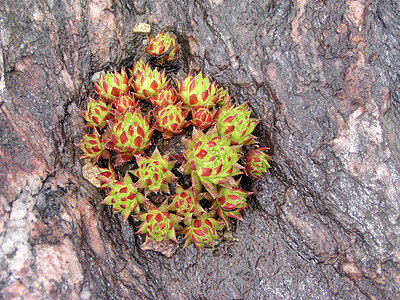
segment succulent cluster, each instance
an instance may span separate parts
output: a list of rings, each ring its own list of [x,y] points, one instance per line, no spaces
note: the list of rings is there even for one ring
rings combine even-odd
[[[131,69],[104,73],[95,83],[95,89],[98,99],[89,98],[87,109],[81,113],[91,133],[83,133],[83,138],[77,145],[83,153],[82,158],[99,167],[100,173],[97,177],[107,194],[102,204],[111,206],[114,213],[120,212],[124,222],[131,215],[140,222],[137,233],[146,235],[146,242],[177,241],[177,235],[182,235],[185,248],[192,243],[202,250],[205,245],[214,247],[213,241],[219,239],[218,232],[230,226],[230,219],[242,220],[241,211],[248,206],[246,199],[251,193],[241,189],[240,176],[259,178],[270,168],[271,157],[266,153],[267,148],[253,146],[258,143],[252,133],[259,121],[251,117],[246,103],[239,105],[234,104],[227,90],[211,81],[207,75],[189,73],[186,78],[170,80],[165,71],[152,66],[139,59]],[[160,32],[154,37],[148,37],[148,45],[145,49],[149,61],[156,61],[158,66],[166,66],[177,59],[178,46],[174,37],[168,33]],[[174,143],[167,142],[174,139]]]

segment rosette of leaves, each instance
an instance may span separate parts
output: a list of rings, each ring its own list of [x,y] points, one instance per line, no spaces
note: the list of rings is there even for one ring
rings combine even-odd
[[[157,59],[157,61],[160,65],[166,62],[171,62],[177,59],[176,55],[179,47],[176,44],[176,38],[168,33],[160,32],[154,37],[147,37],[148,45],[145,50],[149,55]]]
[[[167,193],[169,193],[168,183],[173,181],[177,178],[171,171],[175,164],[175,161],[170,161],[168,153],[162,157],[157,147],[153,152],[152,157],[136,156],[136,161],[138,165],[138,169],[131,171],[130,172],[139,178],[135,185],[139,188],[144,188],[146,195],[152,192],[156,193],[160,191]]]
[[[181,82],[177,82],[179,97],[185,106],[196,109],[202,107],[212,108],[217,100],[219,96],[217,92],[216,82],[211,83],[207,75],[203,77],[201,71],[197,76],[193,76],[190,72],[185,79]]]
[[[169,86],[165,86],[151,97],[149,99],[150,103],[152,103],[156,108],[160,108],[165,107],[171,104],[175,104],[176,103],[178,99],[177,98],[175,89]]]
[[[131,84],[134,79],[144,71],[145,71],[146,68],[150,68],[149,64],[147,63],[146,65],[140,58],[140,60],[135,62],[131,71],[131,75],[129,79],[129,83]]]
[[[229,223],[228,218],[234,218],[242,221],[242,217],[240,211],[248,206],[246,202],[246,197],[252,194],[251,192],[246,192],[241,189],[237,187],[232,187],[228,188],[224,187],[220,187],[218,190],[218,195],[212,204],[211,209],[216,211],[219,216],[222,218],[229,229]]]
[[[113,122],[109,122],[111,129],[107,133],[108,136],[105,140],[105,147],[110,150],[116,151],[118,155],[116,159],[115,166],[132,160],[135,154],[140,154],[151,145],[150,140],[152,136],[154,129],[150,127],[150,116],[149,114],[144,118],[139,107],[133,111],[129,108],[125,114],[117,113]]]
[[[112,112],[114,114],[118,113],[117,112],[121,114],[125,114],[128,109],[134,110],[139,107],[139,102],[135,99],[133,95],[129,94],[125,94],[115,99],[113,103],[115,108]]]
[[[220,108],[216,113],[215,118],[217,121],[217,125],[218,131],[221,136],[231,135],[231,139],[233,144],[237,144],[248,145],[256,143],[255,137],[251,134],[256,126],[260,120],[256,119],[250,117],[251,112],[247,108],[247,103],[237,106],[233,105],[226,105]]]
[[[269,168],[271,168],[270,164],[268,163],[272,160],[269,155],[264,152],[270,148],[263,147],[258,148],[249,150],[245,158],[246,163],[244,164],[245,168],[243,171],[247,176],[252,177],[259,179],[261,179],[263,175],[263,173],[267,172]]]
[[[148,203],[148,212],[133,216],[134,218],[143,222],[136,233],[139,234],[146,234],[147,238],[146,243],[154,240],[158,243],[164,240],[169,239],[173,241],[177,242],[176,237],[176,233],[175,229],[180,230],[182,227],[178,224],[181,222],[182,218],[170,212],[166,209],[167,203],[163,203],[158,209],[154,204]]]
[[[171,104],[165,107],[163,107],[153,110],[153,115],[156,122],[153,126],[155,130],[162,132],[164,138],[167,139],[171,138],[175,134],[181,134],[184,128],[190,125],[190,122],[185,120],[188,114],[188,111],[182,108],[182,103],[180,102],[177,104]]]
[[[216,111],[211,111],[209,108],[205,107],[201,107],[197,109],[191,109],[192,120],[190,121],[193,125],[194,126],[200,130],[204,131],[203,130],[210,127],[216,123],[216,119],[215,121],[214,118]]]
[[[171,197],[172,202],[167,206],[168,210],[176,212],[177,215],[183,217],[190,223],[193,215],[198,216],[205,212],[199,203],[199,197],[202,195],[194,195],[192,188],[184,190],[177,182],[176,187],[176,194]]]
[[[182,139],[185,145],[187,150],[183,151],[183,155],[186,161],[178,171],[186,175],[191,175],[192,184],[196,194],[200,192],[203,185],[214,198],[218,196],[217,185],[229,187],[236,184],[233,176],[240,174],[243,167],[237,163],[241,156],[239,153],[241,146],[237,145],[231,145],[230,136],[219,137],[216,127],[212,127],[206,134],[199,130],[193,129],[192,139]]]
[[[117,181],[118,177],[113,166],[109,160],[108,162],[108,168],[99,168],[100,173],[96,176],[96,179],[100,181],[101,185],[100,189],[104,189],[108,187],[111,182]]]
[[[219,106],[227,105],[231,104],[231,98],[227,89],[224,89],[223,87],[219,87],[221,88],[218,88],[217,93],[219,96],[216,102],[216,104],[221,105]]]
[[[121,213],[122,216],[124,223],[132,212],[136,213],[136,214],[140,213],[140,204],[141,204],[148,200],[142,195],[134,184],[131,178],[128,173],[127,173],[122,181],[113,181],[108,183],[109,190],[107,196],[101,204],[112,205],[112,209],[114,213],[122,212]]]
[[[132,87],[135,92],[134,94],[137,98],[142,100],[147,99],[155,95],[157,91],[168,85],[170,83],[165,74],[165,69],[160,73],[156,67],[154,70],[147,64],[142,72],[137,74],[137,75],[131,82]]]
[[[95,127],[93,130],[93,134],[88,134],[82,133],[83,139],[76,145],[80,148],[83,154],[79,159],[91,159],[92,163],[96,163],[101,157],[109,159],[109,151],[104,147],[104,143],[103,139],[96,129]]]
[[[212,213],[205,213],[196,218],[192,218],[191,222],[179,233],[184,233],[185,243],[183,248],[185,248],[193,242],[201,251],[204,247],[204,244],[214,248],[213,241],[219,239],[217,234],[217,230],[222,230],[224,227],[224,223],[214,218]]]
[[[103,98],[111,102],[116,98],[123,94],[128,93],[130,89],[127,74],[124,67],[122,67],[121,72],[115,71],[114,73],[108,72],[105,74],[107,75],[101,74],[99,80],[95,84],[95,90],[98,95]]]
[[[107,125],[107,119],[108,121],[110,116],[109,111],[109,107],[104,100],[100,99],[97,101],[89,97],[89,99],[86,111],[82,111],[81,114],[84,119],[87,123],[85,127],[92,128],[99,127],[97,128],[104,129]]]

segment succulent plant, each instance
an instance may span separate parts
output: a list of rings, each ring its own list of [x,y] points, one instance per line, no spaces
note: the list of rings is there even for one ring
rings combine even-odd
[[[79,159],[88,159],[92,160],[92,163],[96,163],[101,157],[108,159],[109,157],[109,151],[104,147],[104,143],[103,139],[96,129],[95,127],[92,134],[88,134],[82,133],[83,138],[77,145],[81,150],[84,154]]]
[[[258,148],[249,150],[245,158],[246,163],[245,165],[245,169],[243,170],[246,176],[253,177],[258,179],[262,179],[263,173],[267,172],[269,168],[271,168],[270,164],[268,163],[272,160],[269,155],[264,152],[270,148],[263,147]]]
[[[130,84],[132,81],[133,80],[144,71],[147,69],[151,68],[150,67],[148,63],[146,65],[140,58],[140,60],[135,62],[132,69],[130,78],[129,79]]]
[[[109,160],[108,164],[108,168],[99,168],[100,174],[97,175],[96,179],[100,181],[101,185],[100,189],[103,189],[108,188],[109,184],[110,183],[116,181],[118,177],[113,166]]]
[[[242,157],[242,146],[257,143],[252,133],[259,120],[250,117],[247,103],[237,106],[232,103],[228,90],[210,81],[208,75],[190,73],[181,81],[176,81],[176,89],[165,74],[174,72],[180,67],[176,60],[179,47],[174,36],[160,31],[155,37],[148,37],[148,45],[145,49],[150,56],[147,63],[141,60],[135,62],[128,77],[123,67],[120,74],[116,71],[101,74],[95,85],[95,92],[101,96],[99,100],[89,99],[86,111],[82,112],[86,127],[94,129],[92,134],[83,133],[81,141],[77,145],[83,152],[81,158],[87,159],[83,175],[95,186],[108,191],[102,204],[111,205],[114,213],[120,212],[124,223],[131,214],[141,223],[137,230],[137,234],[146,234],[146,242],[140,247],[144,250],[154,250],[169,256],[179,247],[176,235],[184,235],[184,249],[192,243],[201,250],[206,246],[214,247],[213,241],[218,239],[218,231],[229,226],[229,218],[242,220],[241,211],[248,206],[246,199],[251,193],[241,189],[239,176],[243,171],[246,176],[260,178],[268,170],[271,157],[264,152],[269,148],[254,148],[248,151],[246,157]],[[154,135],[154,144],[174,153],[173,157],[180,163],[180,168],[167,152],[161,153],[156,146],[152,154],[148,156],[154,129],[163,133]],[[186,150],[181,151],[179,137],[170,141],[162,141],[184,132],[185,138],[181,137]],[[194,126],[192,135],[183,131],[190,123]],[[181,174],[190,176],[175,177],[177,167]],[[170,196],[170,186],[175,187],[174,194]],[[153,69],[149,64],[158,66],[164,70]],[[108,158],[108,167],[103,166]],[[190,111],[192,117],[186,120]],[[141,107],[146,111],[146,116],[142,112]]]
[[[157,91],[162,89],[163,87],[168,85],[169,83],[165,74],[165,70],[160,72],[156,69],[152,70],[150,66],[146,65],[144,70],[135,77],[131,82],[132,87],[135,92],[134,94],[137,98],[142,100],[147,99],[155,95]]]
[[[118,153],[115,165],[119,165],[125,162],[127,162],[133,159],[134,154],[140,154],[151,145],[150,140],[152,136],[154,129],[150,128],[150,123],[149,121],[150,115],[145,116],[144,118],[139,107],[133,111],[129,108],[124,115],[117,113],[114,122],[110,122],[111,129],[108,133],[108,137],[105,140],[105,147],[110,150],[116,151]]]
[[[113,112],[115,115],[117,112],[121,114],[125,114],[128,109],[134,110],[139,107],[139,105],[138,101],[136,101],[133,95],[129,94],[124,94],[114,100],[114,104],[115,110],[114,108]]]
[[[227,89],[224,89],[223,87],[219,87],[221,88],[217,89],[217,93],[219,96],[217,102],[216,100],[216,104],[220,105],[221,106],[226,105],[230,105],[231,103],[231,98]]]
[[[166,86],[159,90],[151,97],[149,97],[149,101],[157,108],[160,108],[165,107],[171,104],[175,104],[177,101],[176,91],[172,87],[168,86]]]
[[[176,195],[171,196],[172,202],[167,206],[168,210],[175,211],[178,216],[182,216],[190,223],[193,215],[198,216],[205,212],[201,205],[199,203],[199,198],[202,199],[201,195],[194,195],[192,188],[184,190],[177,182],[176,187]]]
[[[171,171],[175,164],[175,161],[171,161],[168,154],[163,156],[162,157],[157,147],[153,152],[152,157],[136,156],[136,161],[138,165],[138,169],[131,171],[130,172],[139,178],[135,185],[139,188],[144,188],[147,196],[151,191],[156,193],[160,191],[167,193],[169,193],[168,181],[169,182],[175,181],[176,177]]]
[[[200,130],[203,130],[210,127],[216,123],[214,119],[214,114],[215,116],[216,111],[211,111],[209,108],[205,107],[201,107],[197,109],[192,108],[191,111],[192,118],[191,122],[194,126]]]
[[[218,131],[221,136],[231,135],[232,143],[237,144],[248,145],[256,143],[254,135],[250,135],[260,120],[256,119],[250,117],[251,112],[247,110],[247,103],[245,103],[236,107],[234,104],[222,106],[216,113],[215,118],[217,121],[217,125]]]
[[[206,134],[199,130],[193,129],[192,139],[182,139],[187,149],[183,153],[186,161],[179,170],[182,174],[191,175],[192,184],[197,195],[201,190],[203,185],[214,198],[218,196],[216,186],[219,185],[228,187],[236,185],[233,176],[243,173],[239,170],[244,168],[237,163],[241,156],[239,153],[241,146],[232,146],[229,136],[219,137],[216,127],[212,127]]]
[[[216,199],[212,202],[211,210],[215,210],[219,216],[222,218],[229,229],[229,223],[228,218],[234,218],[242,221],[242,217],[240,211],[248,206],[246,202],[245,198],[253,193],[250,192],[246,192],[237,187],[232,187],[228,188],[224,187],[220,187],[218,190],[218,195]]]
[[[116,213],[121,212],[122,216],[124,223],[132,212],[136,213],[136,214],[140,213],[140,204],[143,204],[147,199],[142,195],[134,184],[131,178],[127,172],[122,182],[116,180],[109,183],[108,186],[110,189],[107,196],[101,204],[113,205],[113,212]]]
[[[216,82],[211,83],[207,75],[203,77],[201,72],[196,76],[194,76],[189,73],[185,79],[181,83],[177,82],[179,97],[185,106],[192,108],[206,107],[211,108],[215,103],[218,99],[219,96],[217,92]]]
[[[188,114],[188,111],[182,108],[182,104],[180,102],[177,104],[171,104],[165,107],[160,108],[152,111],[156,122],[153,126],[155,130],[162,132],[165,139],[169,139],[175,134],[180,134],[184,128],[190,125],[190,122],[185,120]]]
[[[185,243],[183,248],[185,248],[193,242],[201,251],[204,247],[205,244],[213,248],[214,247],[213,240],[218,240],[217,230],[222,230],[224,226],[224,223],[215,219],[211,213],[205,213],[200,216],[196,218],[191,219],[191,221],[180,233],[184,233]]]
[[[159,64],[163,64],[165,62],[169,62],[173,61],[177,59],[176,55],[179,47],[176,44],[176,40],[173,36],[168,33],[159,32],[154,38],[150,36],[147,38],[148,42],[148,46],[145,49],[146,52],[153,57],[158,58],[157,61]]]
[[[84,127],[93,128],[97,127],[101,129],[106,128],[107,124],[107,119],[108,121],[110,116],[109,111],[109,107],[104,100],[100,99],[97,101],[89,97],[89,99],[86,111],[82,111],[81,114],[87,123]]]
[[[121,72],[115,71],[114,73],[108,72],[105,74],[107,75],[101,74],[99,80],[95,84],[95,90],[98,95],[103,98],[111,102],[116,98],[121,95],[129,92],[130,87],[128,83],[128,79],[127,74],[124,67],[122,67]]]
[[[143,222],[140,226],[137,232],[139,234],[146,234],[148,241],[154,240],[158,243],[164,240],[169,239],[173,241],[177,242],[176,237],[176,233],[175,229],[182,229],[178,222],[181,222],[182,218],[168,212],[166,208],[167,204],[163,203],[159,208],[153,205],[149,204],[148,212],[139,215],[135,215],[134,218]]]

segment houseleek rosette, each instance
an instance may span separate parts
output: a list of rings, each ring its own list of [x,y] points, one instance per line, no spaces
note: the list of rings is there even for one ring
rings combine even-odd
[[[114,100],[113,104],[115,108],[112,112],[114,114],[118,113],[117,112],[121,114],[125,114],[128,109],[134,110],[139,107],[139,102],[137,101],[136,100],[134,96],[130,94],[124,94]]]
[[[131,82],[136,79],[136,77],[142,73],[145,69],[150,68],[149,64],[144,64],[144,63],[140,58],[140,60],[135,62],[132,69],[130,78],[129,79],[129,83],[133,83]]]
[[[216,219],[210,214],[206,213],[197,218],[193,218],[191,221],[180,233],[184,233],[185,243],[183,248],[185,248],[193,242],[201,251],[204,247],[205,244],[213,248],[214,246],[213,241],[218,239],[217,230],[222,230],[224,226],[224,223]]]
[[[139,167],[135,170],[131,171],[130,172],[139,178],[135,185],[139,188],[144,188],[146,196],[149,192],[154,192],[156,193],[160,191],[164,192],[169,193],[168,181],[169,182],[175,181],[176,177],[171,171],[175,164],[175,161],[171,161],[168,154],[162,157],[157,147],[153,152],[152,157],[136,156],[136,161]]]
[[[217,91],[216,82],[211,83],[208,76],[203,76],[201,72],[196,76],[194,76],[189,73],[185,79],[181,82],[177,82],[179,97],[185,106],[196,109],[202,107],[212,108],[218,99],[218,95]]]
[[[148,99],[156,108],[160,108],[165,107],[171,104],[176,104],[177,100],[176,92],[173,87],[167,86],[159,90],[153,96]]]
[[[148,200],[141,194],[134,184],[129,174],[126,174],[123,181],[113,181],[108,184],[108,186],[110,189],[107,196],[101,204],[112,205],[112,209],[114,213],[122,212],[121,213],[122,216],[124,223],[132,212],[136,213],[136,214],[140,213],[140,204],[141,204]]]
[[[184,128],[190,125],[190,122],[185,120],[188,114],[188,111],[182,108],[182,104],[180,102],[177,104],[171,104],[165,107],[162,107],[153,111],[153,115],[156,122],[153,126],[156,130],[162,132],[165,139],[169,139],[175,134],[181,134]]]
[[[215,210],[220,217],[224,220],[225,224],[229,227],[229,223],[228,218],[234,218],[242,221],[242,217],[240,211],[248,206],[245,198],[253,193],[250,192],[246,192],[236,187],[232,187],[228,188],[224,187],[220,187],[218,190],[218,195],[216,199],[212,202],[211,210]]]
[[[180,230],[181,228],[178,222],[181,222],[182,218],[174,214],[169,212],[166,208],[166,203],[164,203],[158,208],[150,203],[149,205],[148,212],[139,215],[135,215],[134,218],[143,222],[136,233],[139,234],[146,234],[147,238],[146,243],[154,240],[158,243],[164,240],[168,239],[177,242],[176,237],[176,233],[175,229]]]
[[[256,126],[260,120],[252,118],[250,118],[251,111],[247,111],[247,103],[237,106],[233,105],[226,105],[220,108],[216,113],[215,118],[217,121],[217,125],[218,131],[221,136],[231,135],[231,139],[233,144],[249,145],[256,143],[255,137],[251,134]]]
[[[108,188],[109,184],[112,182],[116,181],[118,177],[113,166],[109,160],[108,164],[108,168],[99,168],[100,173],[96,176],[96,179],[100,181],[101,185],[100,189],[103,189]]]
[[[157,91],[168,85],[169,83],[165,74],[165,70],[160,72],[156,69],[152,70],[150,66],[146,65],[144,69],[141,73],[138,73],[136,77],[131,81],[131,85],[134,91],[135,91],[134,95],[139,99],[143,100],[153,96],[157,93]]]
[[[148,42],[148,46],[144,48],[146,52],[153,57],[158,58],[157,63],[162,64],[165,62],[169,62],[173,61],[177,59],[176,55],[179,47],[176,44],[176,38],[168,33],[159,32],[155,37],[151,37],[151,36],[147,38]]]
[[[95,127],[93,130],[93,134],[86,134],[82,133],[83,139],[76,145],[80,148],[83,154],[79,159],[88,159],[92,160],[92,163],[96,163],[101,157],[108,159],[109,158],[109,154],[108,150],[104,147],[104,143],[103,139],[96,129]]]
[[[270,148],[262,147],[259,148],[249,150],[245,158],[246,164],[245,162],[245,167],[244,171],[245,175],[259,179],[261,179],[263,175],[263,173],[267,172],[269,168],[271,168],[269,162],[271,162],[271,157],[267,154],[264,152]]]
[[[105,147],[118,153],[115,165],[119,165],[125,162],[132,160],[135,154],[140,154],[151,145],[150,140],[152,136],[154,129],[150,128],[150,122],[149,120],[150,116],[143,117],[143,116],[139,107],[133,111],[129,108],[125,114],[116,114],[114,122],[110,122],[111,129],[108,133],[108,138],[107,136]]]
[[[176,214],[183,217],[190,223],[193,215],[198,216],[205,211],[204,210],[199,203],[199,198],[201,199],[199,195],[194,195],[192,188],[184,190],[177,182],[176,187],[176,195],[171,196],[172,202],[169,204],[168,209],[176,212]]]
[[[98,127],[96,128],[104,129],[107,125],[107,121],[109,120],[110,116],[109,110],[109,106],[104,100],[100,99],[97,101],[93,99],[90,97],[88,102],[87,109],[86,111],[82,111],[81,114],[84,119],[87,123],[84,127],[93,128]]]
[[[213,119],[216,112],[217,111],[211,111],[209,108],[205,107],[201,107],[197,109],[191,109],[191,113],[192,117],[191,123],[197,128],[202,131],[205,129],[210,127],[216,123],[217,122]]]
[[[98,95],[103,98],[111,102],[116,98],[123,94],[128,93],[130,89],[127,74],[123,66],[120,74],[117,70],[113,73],[108,71],[106,74],[107,75],[101,74],[99,80],[95,84],[95,90]]]
[[[183,151],[186,162],[179,168],[180,172],[187,175],[191,175],[192,184],[196,194],[201,191],[203,185],[214,198],[218,196],[216,186],[219,185],[228,187],[236,185],[233,176],[243,173],[239,170],[244,168],[237,163],[241,156],[239,153],[241,146],[237,145],[232,146],[229,136],[219,137],[216,127],[212,127],[206,134],[199,130],[193,129],[192,139],[182,139],[185,145],[187,150]]]

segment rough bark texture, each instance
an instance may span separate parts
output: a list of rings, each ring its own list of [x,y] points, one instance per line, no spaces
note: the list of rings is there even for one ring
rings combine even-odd
[[[400,5],[395,1],[307,1],[239,0],[179,1],[33,0],[17,1],[5,0],[0,3],[0,143],[0,245],[0,297],[7,299],[15,298],[150,299],[280,299],[400,299],[400,180],[399,102],[400,96]],[[248,100],[255,116],[262,119],[257,131],[261,145],[271,147],[274,160],[272,172],[252,185],[259,194],[250,200],[251,208],[245,211],[244,221],[237,224],[235,235],[241,241],[232,243],[223,242],[214,250],[198,251],[192,246],[167,258],[158,253],[140,250],[141,239],[134,234],[134,222],[126,224],[98,204],[102,200],[98,190],[82,178],[78,149],[72,144],[79,141],[83,122],[79,114],[92,87],[89,79],[105,62],[120,63],[129,53],[133,25],[138,22],[149,22],[154,28],[175,27],[189,70],[202,70],[228,89],[240,103]]]

